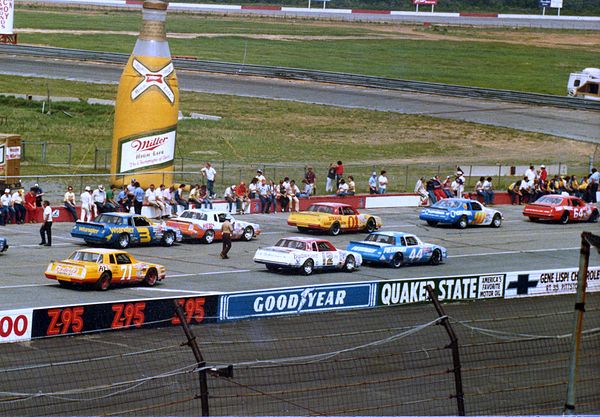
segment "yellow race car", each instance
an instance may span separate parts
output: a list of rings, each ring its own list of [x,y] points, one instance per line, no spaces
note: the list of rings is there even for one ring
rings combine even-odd
[[[295,213],[291,213],[288,219],[288,225],[297,227],[300,232],[306,232],[312,230],[319,230],[326,231],[335,236],[339,234],[343,231],[357,232],[358,231],[366,231],[370,233],[376,230],[382,226],[381,218],[373,215],[361,214],[350,205],[339,203],[314,203],[308,207],[306,211]]]
[[[139,261],[125,251],[110,249],[94,248],[78,250],[72,253],[67,260],[59,261],[54,261],[50,263],[45,272],[45,278],[57,280],[61,286],[68,287],[74,285],[89,285],[98,290],[105,291],[112,285],[121,285],[142,282],[148,286],[153,286],[158,282],[166,277],[166,268],[161,265]]]

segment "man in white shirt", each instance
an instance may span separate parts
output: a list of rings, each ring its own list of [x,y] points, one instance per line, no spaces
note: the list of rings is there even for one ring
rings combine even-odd
[[[157,192],[155,188],[154,184],[150,184],[149,188],[146,190],[145,197],[148,204],[155,207],[159,210],[159,217],[165,216],[166,212],[164,204],[157,196]]]
[[[76,222],[77,220],[76,206],[75,197],[72,186],[69,185],[65,194],[63,202],[64,202],[64,207],[69,211],[73,218],[73,221]]]
[[[17,224],[22,224],[25,222],[26,212],[25,206],[23,204],[24,200],[23,191],[24,190],[20,189],[13,193],[12,198],[13,202],[13,206],[15,210],[15,215]]]
[[[210,162],[206,162],[205,167],[202,168],[201,171],[202,176],[206,177],[207,183],[207,187],[208,193],[211,198],[215,198],[214,189],[214,183],[216,176],[216,171]]]
[[[263,171],[261,169],[257,169],[257,172],[255,178],[257,178],[259,185],[263,180],[267,180],[266,179],[263,174]]]
[[[532,181],[536,179],[537,178],[537,174],[535,170],[533,165],[530,165],[528,169],[525,172],[524,176],[527,180],[528,181]]]
[[[98,188],[93,191],[92,196],[92,200],[94,204],[96,211],[95,215],[96,214],[105,212],[106,194],[103,184],[102,186],[102,184],[98,186]]]
[[[52,210],[48,201],[43,201],[42,205],[44,209],[43,212],[43,222],[40,231],[41,241],[39,245],[47,246],[51,246],[52,240],[52,235],[51,230],[53,222],[52,215]]]
[[[86,186],[84,192],[80,196],[81,204],[81,208],[80,221],[92,222],[93,210],[92,206],[94,206],[92,199],[92,194],[91,187]]]
[[[531,201],[533,193],[534,187],[534,180],[528,180],[528,177],[525,176],[521,182],[521,184],[519,188],[521,192],[522,196],[524,202],[528,203]]]
[[[2,224],[7,224],[12,222],[16,223],[14,204],[10,193],[10,189],[6,188],[4,194],[0,198],[0,214],[3,218],[2,220]]]
[[[161,200],[163,203],[165,207],[166,212],[166,216],[171,216],[173,211],[173,205],[174,203],[172,194],[169,188],[168,188],[163,184],[161,184],[159,193],[160,193]]]
[[[386,171],[382,170],[380,175],[377,180],[378,188],[378,194],[385,194],[387,189],[388,180],[386,176]]]

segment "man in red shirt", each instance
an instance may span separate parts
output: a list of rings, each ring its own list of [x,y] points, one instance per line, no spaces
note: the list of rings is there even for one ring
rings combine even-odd
[[[250,200],[248,195],[248,191],[244,181],[241,181],[239,185],[236,187],[235,192],[238,197],[242,203],[242,207],[241,212],[236,213],[238,214],[245,214],[248,207],[250,203]]]
[[[540,171],[539,176],[540,186],[545,186],[547,182],[547,173],[545,165],[540,165]]]
[[[342,179],[344,172],[344,167],[342,161],[338,160],[337,162],[336,171],[336,188],[339,188],[340,180]]]

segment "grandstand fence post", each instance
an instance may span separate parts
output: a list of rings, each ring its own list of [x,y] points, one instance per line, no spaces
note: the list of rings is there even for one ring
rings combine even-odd
[[[197,368],[199,372],[200,394],[202,416],[209,416],[208,389],[207,378],[207,374],[205,369],[206,363],[196,342],[196,338],[192,331],[188,326],[185,315],[180,305],[177,300],[174,300],[175,307],[175,311],[180,321],[188,342],[186,343],[191,349],[197,362]]]
[[[600,253],[600,236],[596,236],[589,232],[582,232],[581,237],[581,243],[578,276],[577,293],[575,307],[575,315],[571,340],[571,346],[568,375],[567,392],[566,400],[563,413],[571,415],[575,413],[575,395],[576,375],[578,364],[585,309],[587,280],[587,276],[589,263],[590,249],[592,244]]]
[[[439,302],[437,295],[431,286],[427,284],[426,289],[432,301],[437,312],[441,319],[441,323],[444,327],[450,339],[450,344],[446,346],[446,348],[450,347],[452,351],[453,367],[452,371],[454,375],[458,415],[461,416],[465,416],[464,398],[464,394],[462,382],[461,368],[459,348],[458,339],[453,329],[443,308]]]

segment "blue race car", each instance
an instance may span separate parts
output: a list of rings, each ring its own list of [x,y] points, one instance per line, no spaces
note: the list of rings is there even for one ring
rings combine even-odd
[[[469,225],[488,225],[496,228],[501,226],[503,215],[498,211],[484,206],[476,200],[452,198],[448,198],[439,201],[429,208],[424,208],[420,213],[419,218],[426,221],[428,225],[435,226],[438,224],[448,224],[453,225],[461,229],[465,228]]]
[[[8,245],[7,239],[5,238],[0,237],[0,252],[3,252],[7,250],[9,246]]]
[[[356,252],[361,254],[364,262],[387,264],[395,268],[398,268],[403,265],[414,263],[429,263],[436,265],[440,263],[447,258],[447,250],[441,246],[422,242],[417,236],[401,232],[375,232],[370,234],[362,241],[351,241],[346,248],[346,250]]]
[[[166,246],[172,246],[176,241],[179,242],[183,239],[180,230],[170,227],[158,222],[154,222],[143,216],[126,213],[103,213],[96,217],[93,222],[83,222],[77,221],[71,232],[71,236],[82,239],[89,244],[100,244],[113,245],[124,250],[132,243],[150,244],[160,243]]]

